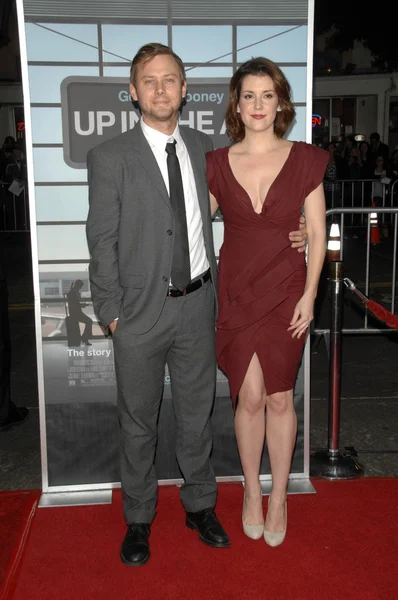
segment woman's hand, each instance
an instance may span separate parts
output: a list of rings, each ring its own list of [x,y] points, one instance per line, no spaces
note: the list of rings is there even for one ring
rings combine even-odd
[[[314,305],[315,297],[307,291],[296,305],[288,331],[292,331],[292,337],[300,338],[302,334],[305,333],[314,317]]]

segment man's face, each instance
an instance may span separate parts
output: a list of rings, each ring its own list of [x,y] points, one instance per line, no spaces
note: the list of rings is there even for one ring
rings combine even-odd
[[[133,99],[138,101],[145,123],[156,129],[161,125],[171,121],[177,121],[178,113],[182,99],[186,93],[186,82],[181,81],[180,71],[177,63],[173,57],[169,55],[159,55],[144,64],[138,67],[135,86],[130,83],[130,92]]]

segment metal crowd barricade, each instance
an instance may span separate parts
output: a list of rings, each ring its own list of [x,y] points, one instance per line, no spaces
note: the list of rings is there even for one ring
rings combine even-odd
[[[373,202],[379,207],[391,207],[398,206],[398,180],[384,184],[382,179],[340,179],[333,181],[325,180],[325,192],[328,209],[339,208],[361,208],[371,207]],[[360,227],[366,225],[366,215],[362,213],[351,212],[347,221],[347,226],[356,227]],[[386,213],[382,213],[381,218],[381,223],[391,223],[391,216]]]
[[[368,326],[368,317],[365,313],[364,328],[342,328],[344,282],[343,277],[344,235],[345,216],[353,214],[360,214],[367,215],[366,248],[366,266],[365,295],[368,296],[370,276],[370,250],[371,240],[370,231],[371,227],[370,220],[371,213],[391,215],[393,226],[393,248],[391,282],[391,313],[395,314],[395,303],[398,238],[398,207],[342,208],[328,209],[327,217],[340,216],[341,249],[340,260],[329,262],[331,295],[330,329],[314,329],[315,334],[327,334],[329,338],[329,387],[328,420],[328,449],[314,452],[311,457],[311,475],[333,480],[354,478],[363,474],[363,467],[357,462],[355,449],[340,451],[339,442],[340,407],[341,393],[341,360],[342,334],[370,334],[390,332],[395,330],[383,328],[372,328]]]
[[[21,193],[18,197],[9,191],[10,183],[6,182],[0,182],[0,232],[22,232],[29,231],[29,214],[28,197],[25,186]]]
[[[371,213],[382,214],[390,216],[392,223],[392,229],[391,233],[393,237],[392,262],[391,275],[391,305],[390,310],[394,313],[395,309],[397,278],[397,259],[398,237],[398,206],[396,207],[379,207],[347,208],[343,207],[330,209],[326,212],[327,218],[339,216],[339,220],[341,241],[341,248],[340,255],[341,261],[344,261],[346,240],[344,233],[346,229],[346,216],[354,214],[367,216],[366,225],[366,255],[364,290],[364,294],[368,296],[370,288],[371,253],[370,232],[371,227],[370,218]],[[368,315],[365,311],[364,320],[364,326],[360,328],[344,328],[343,333],[359,334],[366,333],[386,333],[386,328],[374,328],[368,326]],[[314,333],[320,335],[328,333],[329,329],[319,329],[315,328]]]

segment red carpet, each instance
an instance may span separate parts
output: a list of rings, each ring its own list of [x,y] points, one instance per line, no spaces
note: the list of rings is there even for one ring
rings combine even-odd
[[[241,484],[221,484],[219,488],[218,515],[230,534],[232,545],[231,549],[212,549],[199,542],[196,534],[185,527],[177,487],[161,487],[159,496],[158,513],[152,529],[151,542],[152,557],[146,565],[138,568],[124,566],[119,559],[119,549],[125,531],[123,521],[120,490],[115,492],[112,505],[37,509],[35,514],[18,577],[14,600],[106,600],[237,599],[342,600],[389,600],[397,597],[398,517],[398,478],[365,478],[352,481],[332,482],[313,480],[318,494],[290,496],[288,504],[288,533],[284,544],[278,548],[269,548],[263,540],[252,541],[243,535],[240,523],[243,491]]]
[[[0,598],[6,598],[10,593],[10,585],[18,568],[29,529],[40,495],[40,491],[20,491],[16,492],[0,492]]]

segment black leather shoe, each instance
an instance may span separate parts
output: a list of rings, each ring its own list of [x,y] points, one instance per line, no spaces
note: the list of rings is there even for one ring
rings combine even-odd
[[[148,560],[150,556],[149,543],[150,525],[142,523],[134,523],[129,526],[121,547],[120,554],[121,559],[126,565],[133,566],[139,566],[145,564]]]
[[[4,420],[0,422],[0,431],[4,431],[12,427],[12,426],[21,424],[27,419],[28,415],[28,409],[25,407],[17,407],[12,403],[10,413]]]
[[[186,512],[186,524],[188,528],[198,531],[200,540],[210,546],[220,548],[225,548],[230,546],[230,541],[227,534],[216,516],[214,509],[205,509],[198,512]]]

